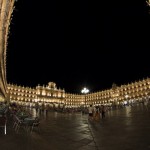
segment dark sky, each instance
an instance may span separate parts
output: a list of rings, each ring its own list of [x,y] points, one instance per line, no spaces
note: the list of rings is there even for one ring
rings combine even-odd
[[[13,14],[8,42],[7,57],[7,82],[23,86],[35,87],[37,84],[44,85],[51,81],[55,82],[58,88],[64,88],[66,92],[75,93],[80,93],[83,86],[87,86],[91,92],[108,89],[111,87],[114,82],[118,85],[134,82],[150,76],[150,57],[149,53],[150,19],[145,1],[141,1],[137,2],[129,0],[125,1],[114,1],[110,0],[104,1],[94,1],[88,0],[72,1],[60,1],[56,0],[52,1],[30,0],[19,0],[15,5],[15,9]]]

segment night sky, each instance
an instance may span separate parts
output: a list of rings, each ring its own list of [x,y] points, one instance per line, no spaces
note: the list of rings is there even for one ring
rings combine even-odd
[[[30,0],[19,0],[15,4],[15,9],[13,13],[12,21],[10,27],[10,32],[8,41],[7,56],[7,82],[23,86],[34,87],[38,85],[47,85],[49,81],[55,82],[58,88],[65,89],[66,92],[73,93],[80,93],[82,88],[85,86],[92,92],[94,92],[111,88],[112,83],[116,83],[118,86],[141,80],[150,76],[150,66],[149,43],[150,29],[150,14],[148,14],[148,8],[145,1],[141,1],[137,2],[129,0],[116,2],[111,0],[103,1],[79,0],[81,1],[60,1],[56,0],[52,1]]]

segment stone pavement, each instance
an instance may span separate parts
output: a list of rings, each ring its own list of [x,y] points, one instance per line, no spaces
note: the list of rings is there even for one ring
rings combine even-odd
[[[105,119],[100,121],[100,123],[94,124],[96,123],[91,123],[90,125],[96,142],[100,150],[150,150],[150,110],[147,110],[146,107],[141,104],[138,106],[132,106],[134,107],[129,106],[125,108],[118,110],[110,111],[107,115]]]
[[[0,149],[3,150],[150,150],[150,110],[148,110],[142,105],[133,107],[129,106],[128,107],[117,110],[110,111],[106,114],[106,118],[102,119],[98,122],[89,122],[87,119],[87,115],[75,114],[63,114],[55,112],[49,112],[47,115],[43,114],[40,115],[40,122],[41,120],[40,128],[40,132],[34,130],[31,134],[22,129],[21,128],[17,134],[12,127],[12,121],[8,119],[7,130],[7,135],[3,135],[0,131]]]

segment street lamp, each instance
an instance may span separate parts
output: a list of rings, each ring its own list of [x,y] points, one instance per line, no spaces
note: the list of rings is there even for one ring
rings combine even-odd
[[[85,86],[81,91],[81,93],[85,94],[85,108],[86,106],[86,94],[89,93],[89,88],[88,90]]]

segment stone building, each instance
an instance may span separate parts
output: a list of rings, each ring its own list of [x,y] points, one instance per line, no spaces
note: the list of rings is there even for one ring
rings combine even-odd
[[[0,101],[8,100],[6,99],[8,98],[6,92],[7,88],[6,83],[6,56],[7,42],[9,30],[9,27],[11,19],[11,15],[13,11],[14,7],[14,1],[16,0],[0,0]]]
[[[11,84],[7,84],[6,75],[6,56],[7,42],[12,13],[14,9],[14,4],[15,0],[0,0],[0,101],[8,100],[11,102],[16,102],[20,104],[21,105],[34,106],[35,104],[36,103],[48,105],[59,107],[86,107],[91,104],[96,105],[100,105],[119,106],[125,104],[133,103],[139,101],[137,102],[141,102],[146,99],[149,99],[150,95],[150,78],[144,79],[137,82],[134,82],[129,84],[118,86],[115,84],[113,84],[112,88],[101,91],[93,92],[95,93],[81,94],[75,94],[67,93],[63,90],[61,89],[57,89],[56,84],[53,82],[49,82],[47,86],[41,86],[39,85],[34,88],[20,86]],[[147,0],[147,4],[149,5],[149,0]]]
[[[18,105],[29,106],[35,106],[36,102],[37,103],[40,105],[44,104],[47,105],[53,106],[53,105],[57,107],[60,106],[64,105],[65,99],[65,91],[61,89],[57,89],[56,84],[53,82],[49,82],[47,86],[41,86],[39,85],[34,88],[18,86],[17,85],[9,84],[7,86],[7,93],[9,96],[10,102],[14,102],[20,104]]]
[[[15,85],[8,84],[8,90],[7,92],[9,96],[10,94],[10,101],[12,102],[16,102],[22,105],[33,106],[34,106],[37,101],[40,105],[43,103],[46,105],[49,105],[59,107],[57,106],[63,107],[63,106],[67,107],[71,107],[75,108],[80,107],[87,107],[91,104],[96,106],[97,105],[102,105],[115,106],[115,107],[124,105],[125,104],[129,104],[137,102],[142,102],[142,101],[150,98],[150,78],[146,78],[148,79],[144,79],[137,82],[131,83],[126,85],[116,86],[113,85],[111,89],[85,94],[76,94],[66,93],[65,90],[59,89],[57,89],[56,84],[53,82],[49,82],[47,86],[36,86],[35,88],[23,87]]]

